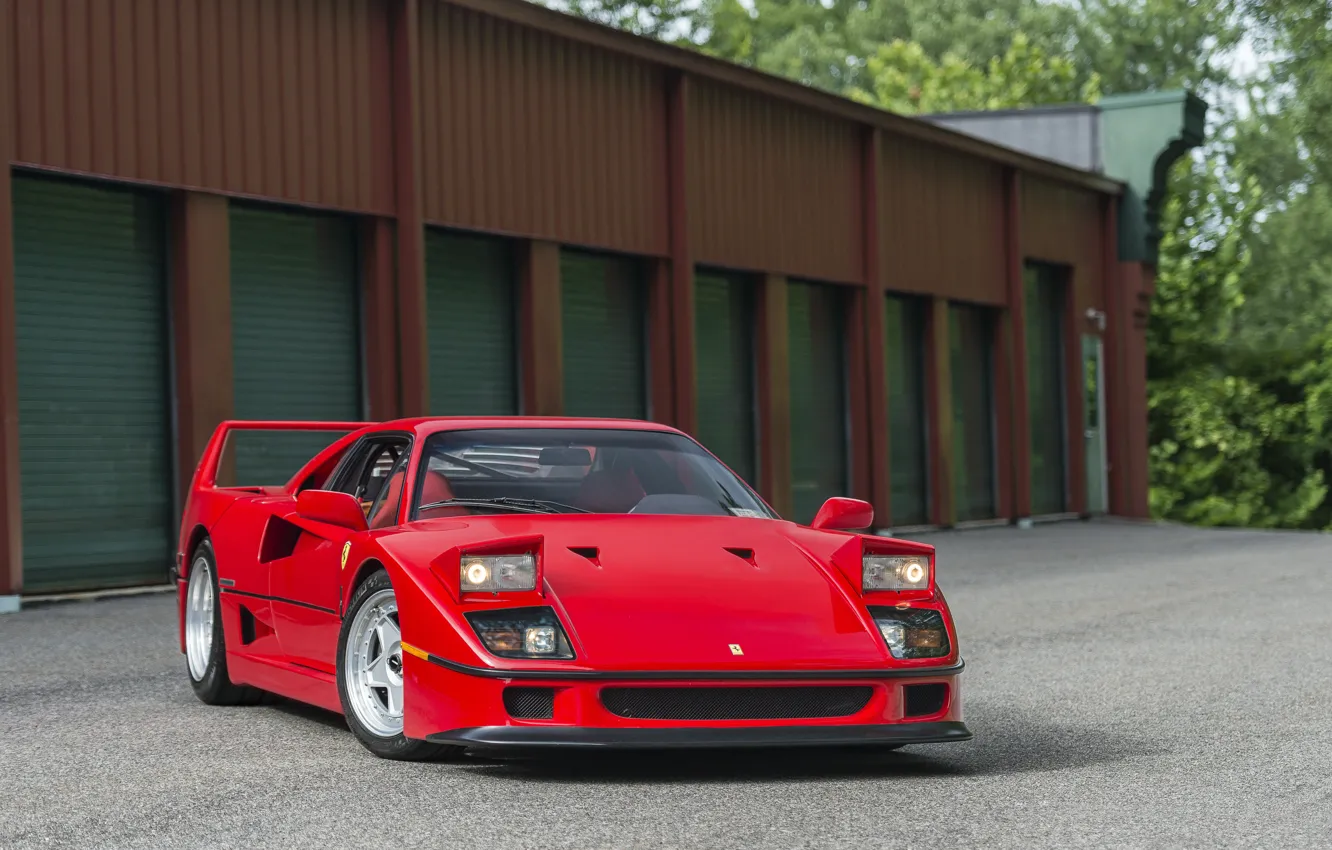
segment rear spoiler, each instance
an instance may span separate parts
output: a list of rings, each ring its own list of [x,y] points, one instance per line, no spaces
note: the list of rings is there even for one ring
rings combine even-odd
[[[216,486],[217,475],[228,437],[234,431],[335,431],[354,432],[376,423],[366,422],[295,421],[223,421],[215,430],[196,468],[191,484],[191,492]]]

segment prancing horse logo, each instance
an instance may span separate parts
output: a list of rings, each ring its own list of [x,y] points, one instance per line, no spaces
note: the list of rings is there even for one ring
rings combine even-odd
[[[743,651],[742,647],[738,644],[729,644],[729,648],[731,653],[736,656],[743,655]]]

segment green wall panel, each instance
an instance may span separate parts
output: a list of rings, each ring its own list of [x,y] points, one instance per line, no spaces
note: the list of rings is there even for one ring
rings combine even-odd
[[[426,238],[427,316],[429,347],[430,407],[431,415],[509,415],[519,413],[517,338],[516,276],[511,243],[505,240],[430,231]]]
[[[645,286],[639,264],[629,259],[565,250],[561,252],[561,305],[563,329],[563,373],[564,411],[566,415],[642,419],[648,416],[646,298]]]
[[[894,526],[926,524],[929,520],[929,498],[927,408],[925,388],[925,305],[920,299],[904,296],[887,296],[885,308],[885,348],[887,360],[887,382],[891,500],[891,521]]]
[[[349,219],[243,206],[232,206],[230,218],[234,395],[235,414],[238,419],[301,420],[360,420],[363,408],[358,282],[355,231]],[[298,432],[285,434],[247,433],[233,435],[236,484],[283,484],[315,453],[335,440],[339,434]]]
[[[1064,350],[1063,315],[1067,270],[1057,266],[1030,265],[1025,268],[1025,298],[1027,375],[1030,439],[1031,512],[1035,515],[1062,513],[1067,507],[1066,456],[1067,452],[1064,380]]]
[[[165,225],[160,198],[152,195],[21,176],[13,180],[16,316],[19,389],[20,462],[25,593],[165,582],[170,564],[174,524],[169,364],[165,275]]]
[[[788,285],[790,365],[792,480],[794,520],[803,523],[811,521],[821,505],[830,497],[848,495],[849,489],[844,301],[842,292],[835,287],[791,281]]]
[[[695,327],[698,439],[732,469],[752,485],[756,485],[755,346],[754,286],[742,278],[715,273],[698,273],[695,280]]]
[[[950,367],[952,379],[954,490],[957,521],[992,519],[996,517],[995,418],[993,384],[993,314],[989,309],[952,303],[949,308]]]

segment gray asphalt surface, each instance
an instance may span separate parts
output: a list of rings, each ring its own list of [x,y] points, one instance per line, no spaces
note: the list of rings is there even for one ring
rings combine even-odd
[[[363,750],[337,717],[292,705],[239,709],[208,708],[194,700],[173,638],[170,596],[63,604],[0,617],[0,848],[340,848],[344,847],[573,848],[741,848],[1332,847],[1332,581],[1332,535],[1193,530],[1106,522],[936,534],[941,580],[956,614],[968,667],[963,686],[975,742],[914,747],[895,753],[707,754],[505,762],[478,760],[423,765],[380,762]]]

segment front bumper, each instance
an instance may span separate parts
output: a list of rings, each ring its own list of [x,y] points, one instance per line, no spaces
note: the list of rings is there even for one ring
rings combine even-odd
[[[618,727],[496,726],[459,729],[427,736],[430,742],[482,749],[628,749],[763,748],[857,746],[897,746],[970,740],[974,736],[961,720],[870,725],[828,725],[808,726],[624,728]]]
[[[410,738],[481,749],[648,749],[851,746],[895,746],[968,740],[973,736],[963,722],[961,687],[962,661],[943,666],[870,670],[682,671],[502,670],[467,666],[405,646],[405,734]],[[842,715],[773,714],[765,718],[705,719],[703,715],[630,714],[606,704],[606,689],[642,691],[658,687],[676,690],[742,688],[751,692],[770,686],[786,689],[862,688],[871,694],[861,708]],[[504,694],[513,687],[528,693],[543,691],[548,702],[542,715],[511,713]],[[944,685],[942,705],[908,706],[908,690],[917,685]]]

